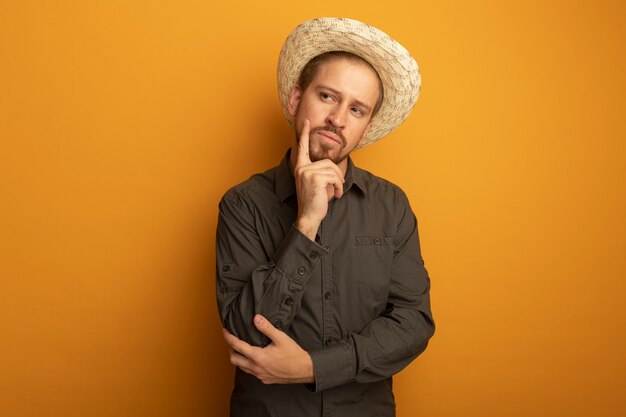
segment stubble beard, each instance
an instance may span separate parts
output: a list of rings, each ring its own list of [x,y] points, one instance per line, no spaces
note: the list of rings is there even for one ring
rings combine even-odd
[[[311,161],[314,162],[321,160],[328,159],[337,164],[345,160],[348,155],[343,154],[346,144],[346,140],[341,131],[331,126],[318,126],[311,129],[309,135],[309,156]],[[311,138],[314,134],[321,131],[326,131],[331,132],[338,136],[342,143],[335,145],[333,145],[317,140],[312,141]],[[296,132],[299,141],[300,136],[300,132]]]

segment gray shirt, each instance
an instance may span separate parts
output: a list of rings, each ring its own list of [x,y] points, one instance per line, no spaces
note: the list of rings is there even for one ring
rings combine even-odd
[[[402,190],[393,184],[357,167],[349,159],[342,198],[330,200],[327,215],[322,222],[315,241],[311,241],[293,226],[297,213],[297,196],[287,154],[279,165],[230,189],[220,201],[217,234],[217,298],[220,316],[225,328],[244,341],[257,346],[265,346],[270,341],[255,328],[252,319],[257,312],[285,332],[311,355],[315,376],[315,384],[265,385],[255,377],[237,369],[231,401],[231,415],[239,417],[282,416],[288,417],[309,416],[394,416],[395,410],[391,376],[405,367],[425,349],[434,329],[429,297],[430,281],[421,256],[416,219]]]

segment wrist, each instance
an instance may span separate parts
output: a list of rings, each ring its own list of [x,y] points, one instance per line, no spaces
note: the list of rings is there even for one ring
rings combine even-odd
[[[306,366],[304,376],[304,383],[312,384],[315,383],[315,376],[313,364],[311,356],[306,351]]]
[[[306,218],[297,218],[294,224],[295,228],[297,229],[308,238],[313,241],[315,241],[316,234],[319,227],[319,222],[315,222],[310,220]]]

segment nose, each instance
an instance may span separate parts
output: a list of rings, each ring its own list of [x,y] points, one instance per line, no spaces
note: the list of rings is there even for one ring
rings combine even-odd
[[[347,115],[347,108],[344,108],[344,106],[335,106],[328,115],[326,119],[326,123],[334,127],[342,130],[345,126]]]

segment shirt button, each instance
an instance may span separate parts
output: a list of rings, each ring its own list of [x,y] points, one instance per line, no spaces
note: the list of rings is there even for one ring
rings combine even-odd
[[[375,244],[378,245],[381,243],[381,239],[380,238],[376,238],[374,241]]]
[[[298,274],[300,275],[304,275],[306,270],[305,267],[300,267],[298,270]]]
[[[228,265],[224,265],[222,270],[224,271],[222,272],[226,272],[230,271],[230,266]]]
[[[332,340],[330,339],[326,339],[324,342],[325,347],[326,346],[329,346],[332,342]]]
[[[287,306],[289,306],[293,305],[293,301],[292,296],[291,298],[290,296],[286,298],[284,302]]]
[[[326,292],[324,295],[324,299],[326,300],[330,300],[331,296],[331,293],[330,292]]]
[[[274,327],[278,329],[281,329],[282,327],[282,322],[279,320],[275,320],[273,323]]]
[[[311,251],[309,255],[310,259],[314,260],[315,259],[320,255],[315,251]]]

